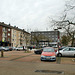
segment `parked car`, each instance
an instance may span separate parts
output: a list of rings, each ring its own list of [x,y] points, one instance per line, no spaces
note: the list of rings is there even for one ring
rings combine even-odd
[[[18,51],[23,50],[23,47],[17,47],[16,50]],[[24,50],[25,50],[25,49],[24,48]]]
[[[2,47],[1,45],[0,50],[1,52],[1,50],[5,51],[5,47]]]
[[[41,61],[44,60],[54,60],[55,61],[56,60],[56,56],[55,49],[52,47],[45,47],[43,50],[42,54],[41,55]]]
[[[65,46],[63,46],[58,49],[61,50],[67,47]]]
[[[75,47],[65,47],[65,48],[56,52],[57,56],[61,57],[62,56],[74,56],[75,58]]]
[[[38,49],[33,52],[36,54],[41,54],[43,50],[43,47],[42,49]]]
[[[12,51],[13,50],[11,46],[6,46],[5,49],[5,51]]]
[[[16,47],[12,47],[13,50],[16,50]]]
[[[56,48],[57,48],[57,45],[55,45],[51,47]]]

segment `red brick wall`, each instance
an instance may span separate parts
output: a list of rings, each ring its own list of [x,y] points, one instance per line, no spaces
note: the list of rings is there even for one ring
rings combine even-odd
[[[0,26],[0,41],[2,41],[2,26]]]
[[[7,28],[7,40],[7,42],[9,37],[10,39],[10,41],[9,41],[11,44],[11,29],[9,28]],[[10,36],[8,36],[8,33],[10,33]],[[8,29],[10,29],[10,31],[8,31]]]

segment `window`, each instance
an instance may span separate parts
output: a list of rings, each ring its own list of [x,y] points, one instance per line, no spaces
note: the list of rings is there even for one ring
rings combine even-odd
[[[11,40],[14,41],[14,39]]]
[[[5,33],[5,36],[7,36],[7,33]]]
[[[54,35],[52,35],[52,38],[54,38]]]
[[[55,35],[56,38],[59,36]]]
[[[5,31],[5,28],[3,28],[3,31]]]
[[[70,51],[75,51],[75,48],[69,48]]]
[[[8,33],[8,36],[10,36],[10,33]]]
[[[7,32],[7,28],[3,27],[3,31],[6,32]]]
[[[8,38],[8,41],[10,41],[10,38]]]
[[[10,31],[10,29],[7,30]]]
[[[3,34],[3,38],[5,36],[4,32]]]
[[[69,48],[64,48],[64,51],[69,51]]]
[[[58,40],[58,38],[54,38],[57,40]]]

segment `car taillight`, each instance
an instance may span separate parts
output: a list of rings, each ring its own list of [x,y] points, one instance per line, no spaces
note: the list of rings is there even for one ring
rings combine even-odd
[[[54,51],[57,52],[57,50]]]

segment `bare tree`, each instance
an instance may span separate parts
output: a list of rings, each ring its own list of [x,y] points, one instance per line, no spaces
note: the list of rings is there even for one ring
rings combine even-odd
[[[64,28],[64,30],[68,35],[69,36],[71,37],[72,43],[71,45],[74,46],[74,41],[75,27],[75,12],[74,14],[75,10],[75,0],[69,0],[71,1],[67,1],[65,5],[66,9],[65,8],[64,13],[62,17],[60,17],[60,20],[56,20],[52,19],[51,23],[52,21],[54,28],[56,26],[57,27],[61,27],[63,30]]]

